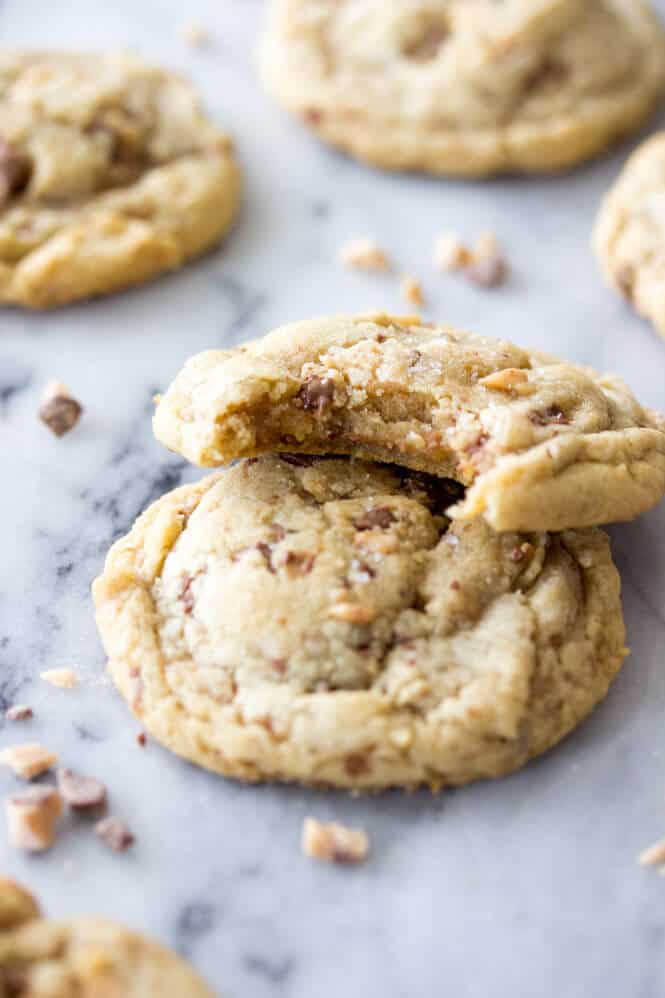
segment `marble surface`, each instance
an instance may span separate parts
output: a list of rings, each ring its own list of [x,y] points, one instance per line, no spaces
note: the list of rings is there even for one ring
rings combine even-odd
[[[235,134],[248,179],[243,220],[224,248],[176,275],[115,298],[39,316],[4,311],[0,331],[0,707],[19,701],[34,705],[34,722],[0,726],[0,744],[43,739],[65,762],[106,780],[115,812],[125,816],[138,837],[135,849],[122,857],[105,853],[84,821],[68,823],[50,855],[27,859],[9,850],[0,827],[0,868],[30,884],[53,914],[95,912],[122,919],[177,947],[229,998],[393,997],[448,994],[458,997],[661,998],[665,973],[665,881],[635,865],[635,853],[665,831],[665,508],[611,531],[622,575],[632,656],[608,699],[567,743],[512,778],[441,795],[393,793],[363,798],[274,787],[246,788],[198,771],[151,744],[142,751],[133,741],[138,728],[104,677],[103,655],[94,628],[89,588],[109,545],[153,498],[198,473],[161,448],[150,435],[151,397],[193,352],[255,336],[283,321],[324,313],[379,307],[403,310],[395,278],[345,273],[334,261],[339,244],[353,235],[373,234],[405,270],[423,278],[431,316],[549,350],[623,374],[646,402],[665,409],[665,344],[602,286],[587,243],[600,195],[617,172],[630,146],[566,177],[542,180],[502,180],[480,185],[380,175],[321,147],[271,105],[257,87],[250,56],[262,5],[256,0],[189,0],[186,15],[208,26],[214,40],[207,50],[189,50],[178,37],[184,8],[174,0],[69,1],[48,12],[40,0],[4,0],[0,5],[2,43],[79,47],[127,46],[191,74],[200,84],[211,113]],[[502,236],[515,273],[506,289],[487,293],[433,273],[430,262],[432,236],[448,227],[471,237],[490,227]],[[330,869],[300,857],[301,820],[309,814],[365,825],[373,841],[372,860],[356,870]],[[58,441],[35,419],[41,387],[51,376],[66,381],[87,407],[84,420],[72,435]],[[85,681],[73,692],[56,691],[37,679],[41,669],[75,662]],[[14,787],[13,778],[1,772],[0,795]]]

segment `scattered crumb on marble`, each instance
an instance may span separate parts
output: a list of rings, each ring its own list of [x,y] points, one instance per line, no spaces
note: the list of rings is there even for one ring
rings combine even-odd
[[[126,824],[119,818],[115,816],[110,816],[98,822],[95,826],[95,833],[100,840],[110,849],[115,852],[121,853],[129,849],[135,841],[135,837],[131,832]]]
[[[33,717],[33,710],[29,705],[18,704],[7,709],[5,713],[5,719],[12,722],[28,720]]]
[[[509,270],[506,261],[500,256],[475,259],[466,270],[466,275],[471,283],[484,288],[495,288],[504,284],[509,276]]]
[[[70,668],[54,668],[41,673],[40,678],[51,685],[63,689],[72,689],[78,684],[78,678],[76,672]]]
[[[339,251],[339,261],[348,268],[372,271],[385,271],[390,269],[390,262],[387,255],[374,240],[367,238],[355,238],[342,246]]]
[[[137,744],[141,747],[145,747],[147,743],[147,736],[145,732],[139,732],[136,736],[136,740]]]
[[[423,307],[425,304],[425,298],[421,284],[414,278],[406,274],[401,281],[401,293],[403,297],[408,303],[418,307]]]
[[[58,756],[40,743],[27,743],[8,747],[0,752],[0,764],[9,767],[18,777],[30,780],[49,770],[58,760]]]
[[[63,802],[58,790],[51,786],[39,786],[29,788],[8,798],[6,802],[6,813],[9,843],[16,849],[32,852],[41,852],[50,848],[55,840],[58,820],[63,810]]]
[[[471,263],[471,252],[459,237],[452,233],[444,233],[435,238],[434,249],[434,265],[436,269],[447,272],[463,269]]]
[[[89,811],[101,809],[105,806],[107,798],[106,788],[102,782],[93,777],[84,776],[70,769],[58,769],[57,776],[58,788],[63,799],[67,806],[76,811]]]
[[[56,436],[60,437],[71,431],[78,422],[83,411],[83,407],[71,394],[66,386],[60,382],[55,380],[48,383],[43,394],[39,414],[41,420]]]
[[[302,848],[305,855],[321,861],[345,864],[359,863],[365,860],[369,851],[369,839],[364,830],[352,828],[336,823],[324,823],[309,817],[304,820],[302,835]]]
[[[189,46],[195,48],[200,48],[210,43],[210,34],[207,28],[201,24],[196,22],[186,22],[180,25],[179,33],[183,41]]]
[[[665,866],[665,839],[662,839],[641,852],[638,857],[639,864],[643,866]]]

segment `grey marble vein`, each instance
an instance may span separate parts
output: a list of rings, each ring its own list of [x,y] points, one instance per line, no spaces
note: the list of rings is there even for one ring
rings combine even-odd
[[[565,177],[536,180],[501,179],[487,184],[388,176],[362,167],[317,143],[269,101],[256,84],[251,53],[262,5],[258,0],[189,0],[118,0],[113,5],[71,0],[47,20],[40,0],[3,0],[0,21],[4,45],[83,47],[128,46],[195,77],[212,114],[235,135],[247,178],[241,222],[222,248],[177,274],[114,298],[42,315],[3,311],[0,340],[0,745],[41,740],[59,752],[62,762],[106,781],[113,811],[126,819],[136,836],[135,849],[120,857],[104,851],[85,820],[68,820],[52,853],[38,860],[13,853],[0,826],[0,869],[28,883],[54,915],[96,911],[149,932],[188,956],[226,998],[430,998],[661,998],[665,990],[665,880],[634,865],[637,851],[665,832],[665,509],[611,531],[623,579],[631,657],[606,702],[566,744],[512,778],[441,795],[393,793],[361,798],[278,787],[246,787],[225,781],[171,757],[150,740],[143,749],[134,740],[140,729],[106,679],[88,590],[108,547],[158,494],[200,475],[158,445],[151,434],[152,395],[164,387],[190,353],[238,342],[291,319],[340,311],[405,308],[394,275],[374,277],[341,270],[335,260],[341,242],[358,235],[373,235],[392,254],[397,270],[422,278],[432,317],[560,353],[622,374],[647,403],[665,410],[665,343],[603,287],[587,244],[598,203],[635,141]],[[443,228],[472,238],[488,227],[498,231],[515,269],[510,284],[492,294],[434,273],[430,261],[432,239]],[[372,859],[357,870],[334,870],[303,859],[298,845],[302,820],[307,814],[366,826],[372,839]],[[68,384],[86,408],[79,427],[60,441],[35,418],[42,386],[54,376]],[[82,680],[74,691],[57,691],[38,679],[41,670],[75,664]],[[208,27],[213,43],[200,51],[185,47],[178,32],[184,18]],[[34,707],[32,721],[4,722],[4,707],[19,700]],[[0,797],[17,785],[10,773],[0,769]]]

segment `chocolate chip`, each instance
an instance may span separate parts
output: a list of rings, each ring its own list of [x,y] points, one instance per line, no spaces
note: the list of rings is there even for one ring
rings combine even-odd
[[[395,515],[388,507],[376,507],[367,511],[353,521],[355,528],[360,531],[372,529],[376,527],[383,529],[387,529],[396,519]]]
[[[452,580],[450,584],[450,589],[453,591],[459,591],[460,589],[460,584],[458,580]]]
[[[488,257],[476,259],[467,269],[465,273],[468,279],[473,283],[479,286],[487,288],[493,288],[502,285],[506,280],[508,276],[508,267],[506,262],[501,256],[490,256]]]
[[[305,381],[300,390],[297,396],[305,410],[313,410],[320,414],[327,408],[331,406],[334,398],[335,388],[334,382],[330,379],[313,376]]]
[[[544,410],[533,412],[529,414],[530,421],[537,425],[544,426],[552,424],[566,425],[570,422],[563,411],[557,405],[553,405]]]
[[[268,543],[261,541],[256,544],[256,548],[260,553],[264,559],[267,568],[270,573],[274,574],[275,571],[272,560],[272,548]]]
[[[285,561],[285,565],[289,574],[307,575],[311,573],[315,562],[315,556],[299,552],[289,551],[286,556]]]
[[[75,811],[87,811],[102,808],[106,804],[107,794],[105,786],[97,779],[81,775],[70,769],[58,769],[57,776],[58,789],[66,804]]]
[[[0,138],[0,205],[6,204],[12,196],[19,194],[28,186],[32,172],[32,163],[30,157],[16,149]]]
[[[561,61],[548,55],[540,66],[537,67],[528,77],[526,81],[526,88],[529,90],[543,87],[550,85],[563,83],[568,77],[570,72],[568,66]]]
[[[615,273],[615,278],[618,288],[627,301],[631,302],[633,298],[633,292],[635,281],[635,271],[630,265],[623,265]]]
[[[348,775],[354,777],[369,772],[370,767],[367,755],[360,753],[353,753],[345,757],[344,766]]]
[[[100,820],[95,826],[95,833],[98,837],[107,847],[116,852],[123,852],[130,848],[136,840],[125,823],[121,819],[111,816]]]
[[[194,604],[194,597],[192,589],[194,578],[193,576],[188,576],[185,581],[180,594],[180,600],[182,601],[185,614],[189,615],[193,612]]]
[[[61,437],[70,431],[77,423],[83,411],[81,404],[71,396],[66,387],[58,382],[52,382],[46,387],[39,413],[39,417],[51,430],[56,436]]]
[[[9,708],[5,713],[6,720],[11,721],[21,721],[31,719],[33,716],[33,709],[27,705],[16,705]]]

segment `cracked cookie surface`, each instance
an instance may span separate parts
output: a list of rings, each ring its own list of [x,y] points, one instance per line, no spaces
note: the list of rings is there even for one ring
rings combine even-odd
[[[0,54],[0,302],[32,308],[45,308],[122,289],[178,267],[215,244],[231,226],[238,208],[240,179],[229,138],[204,118],[196,93],[185,79],[122,53],[83,55],[48,52]]]
[[[652,109],[663,88],[665,51],[664,33],[649,4],[640,0],[409,0],[399,3],[369,0],[274,0],[260,49],[260,66],[266,89],[324,139],[373,164],[390,168],[407,168],[459,175],[483,175],[507,170],[549,171],[573,165],[599,152],[622,135],[638,127]]]
[[[445,511],[460,493],[457,484],[395,467],[338,459],[286,455],[251,459],[162,497],[138,520],[130,534],[114,545],[94,589],[98,623],[116,685],[146,729],[171,750],[205,767],[245,781],[280,780],[358,788],[458,784],[511,771],[551,746],[576,726],[604,696],[625,655],[619,581],[604,532],[594,529],[558,534],[495,534],[482,522],[450,522]]]
[[[265,452],[293,451],[325,454],[342,453],[365,459],[391,462],[459,480],[469,490],[450,515],[465,518],[482,515],[495,530],[560,530],[629,519],[658,503],[665,491],[665,420],[640,406],[624,382],[537,352],[414,319],[380,316],[319,319],[290,325],[232,351],[208,351],[191,358],[158,404],[153,424],[159,440],[195,463],[210,467]]]
[[[639,314],[650,320],[661,335],[665,336],[665,131],[648,138],[629,159],[621,174],[603,202],[594,234],[594,247],[607,282],[623,295]]]
[[[156,998],[213,998],[213,993],[184,961],[155,943],[117,924],[101,919],[81,918],[58,921],[41,918],[36,901],[14,881],[0,878],[0,996],[10,998]]]

